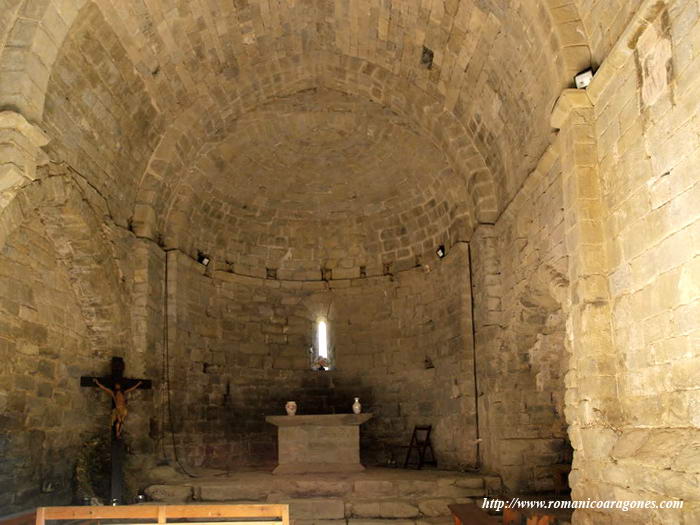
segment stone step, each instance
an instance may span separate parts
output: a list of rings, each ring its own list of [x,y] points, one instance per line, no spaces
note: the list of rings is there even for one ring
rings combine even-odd
[[[453,525],[453,517],[442,517],[440,518],[420,518],[416,520],[408,519],[374,519],[354,518],[339,520],[323,520],[313,519],[307,520],[303,519],[299,520],[291,519],[291,525]]]
[[[477,479],[446,479],[425,481],[409,480],[359,480],[352,482],[345,481],[307,480],[294,481],[282,480],[270,483],[269,479],[253,480],[238,480],[194,482],[183,485],[152,485],[145,490],[150,500],[167,503],[180,503],[192,500],[205,502],[266,501],[289,499],[318,498],[336,497],[352,500],[392,498],[414,502],[425,499],[450,499],[479,498],[485,495],[483,480]]]
[[[439,517],[450,516],[450,512],[448,506],[449,505],[457,503],[472,503],[473,500],[466,498],[434,498],[430,499],[424,499],[419,501],[418,504],[419,509],[422,515],[426,517]]]
[[[347,521],[348,525],[415,525],[416,521],[412,520],[400,519],[361,519],[352,518]]]
[[[401,525],[405,521],[412,524],[417,520],[422,524],[439,523],[450,516],[448,505],[454,503],[466,503],[474,501],[467,498],[432,498],[412,501],[389,499],[345,501],[339,498],[316,498],[284,499],[269,498],[266,503],[285,503],[290,505],[290,516],[295,522],[300,521],[307,525],[312,525],[316,522],[320,525],[344,525],[346,520],[356,525],[366,521],[382,523],[386,521],[395,525]],[[258,504],[263,502],[257,500],[219,500],[217,504]],[[185,502],[179,499],[180,504]]]
[[[290,517],[296,520],[310,519],[315,520],[344,520],[346,515],[344,500],[336,498],[307,498],[303,499],[297,499],[277,500],[273,503],[285,503],[290,505]]]
[[[291,525],[347,525],[347,519],[295,519],[291,517],[290,518]]]
[[[353,496],[360,497],[368,496],[373,497],[442,497],[451,498],[478,497],[485,495],[484,483],[482,479],[475,479],[445,478],[437,480],[359,480],[354,482],[353,489]]]
[[[406,500],[396,500],[385,499],[381,500],[364,500],[351,502],[346,505],[346,511],[350,517],[359,518],[419,518],[421,515],[418,505]]]
[[[397,500],[385,498],[372,500],[353,500],[346,503],[346,516],[353,518],[383,518],[390,519],[413,518],[437,518],[450,516],[448,505],[456,503],[470,503],[475,500],[467,498],[424,498],[412,500],[408,499]]]
[[[405,492],[398,498],[394,489],[382,490],[382,486],[377,486],[375,491],[371,492],[372,485],[364,485],[359,492],[343,494],[341,488],[326,487],[329,497],[318,497],[324,490],[314,486],[302,486],[290,493],[270,492],[258,487],[234,483],[217,484],[210,483],[192,486],[186,485],[152,485],[146,491],[147,496],[154,501],[165,503],[185,503],[189,501],[224,503],[290,503],[292,516],[302,519],[341,519],[345,517],[397,519],[423,517],[437,517],[449,515],[448,505],[454,503],[463,503],[473,501],[464,494],[481,497],[483,491],[450,487],[448,491],[441,490],[427,496],[428,491],[423,487],[418,490],[411,490],[404,486]],[[449,493],[454,497],[445,497]]]
[[[175,503],[185,503],[189,501],[193,498],[193,487],[185,485],[151,485],[145,489],[145,494],[151,501],[174,504]]]
[[[266,501],[268,495],[270,491],[269,488],[259,484],[247,482],[243,480],[233,480],[222,483],[208,483],[194,484],[194,499],[199,501],[216,502],[226,501],[231,502],[246,500],[253,501]]]

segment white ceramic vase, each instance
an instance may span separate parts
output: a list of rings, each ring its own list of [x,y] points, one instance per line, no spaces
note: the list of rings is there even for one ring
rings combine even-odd
[[[297,406],[296,402],[292,401],[288,401],[285,405],[285,408],[288,416],[293,416],[296,414],[297,410]]]
[[[359,401],[359,397],[355,397],[354,400],[354,404],[353,402],[352,409],[354,414],[360,414],[362,409],[361,403]]]

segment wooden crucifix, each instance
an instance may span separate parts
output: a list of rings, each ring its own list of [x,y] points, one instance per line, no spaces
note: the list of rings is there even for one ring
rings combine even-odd
[[[135,379],[124,377],[125,364],[122,357],[113,357],[111,363],[111,375],[103,377],[83,376],[79,379],[82,387],[98,387],[110,395],[112,402],[112,415],[110,427],[111,443],[111,483],[110,496],[112,504],[123,504],[123,478],[124,444],[122,438],[122,434],[127,415],[127,395],[132,391],[138,389],[151,389],[151,380],[141,379]]]

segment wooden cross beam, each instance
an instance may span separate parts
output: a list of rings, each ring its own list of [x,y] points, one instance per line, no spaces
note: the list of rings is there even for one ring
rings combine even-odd
[[[113,357],[111,363],[111,375],[99,377],[93,376],[81,376],[80,383],[82,387],[97,387],[93,380],[96,379],[106,386],[113,389],[116,383],[121,383],[122,389],[127,389],[140,381],[139,389],[152,389],[152,380],[128,378],[124,377],[125,364],[123,358],[119,357]]]
[[[111,363],[111,375],[102,377],[88,376],[81,376],[80,381],[81,387],[93,387],[100,388],[111,395],[112,405],[112,419],[110,428],[111,444],[111,475],[110,504],[123,504],[123,467],[125,451],[123,442],[121,438],[121,432],[126,419],[127,412],[126,403],[128,393],[136,389],[149,389],[153,386],[150,380],[129,378],[124,376],[125,363],[122,357],[113,357]]]

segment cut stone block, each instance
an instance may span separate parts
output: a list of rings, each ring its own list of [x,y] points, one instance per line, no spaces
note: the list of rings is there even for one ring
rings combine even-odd
[[[345,507],[344,503],[341,499],[327,498],[323,499],[318,498],[314,499],[289,499],[285,501],[281,501],[278,503],[285,503],[290,505],[290,518],[295,520],[304,519],[327,519],[336,520],[345,518]]]
[[[437,498],[431,499],[421,500],[418,504],[419,509],[422,514],[429,517],[450,516],[450,511],[447,506],[456,502],[456,500],[452,498]]]
[[[355,519],[348,519],[348,525],[414,525],[415,522],[412,520],[377,520]]]
[[[295,498],[312,497],[340,497],[352,492],[352,482],[334,481],[319,479],[317,480],[311,480],[291,481],[287,483],[275,484],[276,488],[278,492],[287,494],[287,497]]]
[[[153,485],[146,488],[145,493],[150,500],[166,503],[182,503],[187,502],[191,499],[193,492],[193,488],[189,486],[163,485]]]
[[[416,520],[415,525],[453,525],[454,521],[452,517],[436,517],[438,518],[432,517],[434,518],[424,518]]]
[[[458,487],[462,488],[479,489],[484,489],[484,481],[483,477],[460,477],[454,479],[453,484]],[[441,483],[446,480],[440,480]]]
[[[327,414],[323,415],[277,416],[266,416],[266,421],[278,426],[278,467],[274,470],[275,474],[354,472],[364,471],[364,467],[360,464],[359,447],[359,426],[371,418],[371,414]]]
[[[293,525],[346,525],[346,520],[344,519],[293,519],[289,518]]]
[[[438,494],[439,487],[437,482],[432,480],[401,480],[397,482],[397,488],[400,494],[405,495],[409,494],[419,496],[437,496]]]
[[[359,495],[369,495],[374,497],[381,496],[392,496],[397,494],[397,488],[396,484],[390,481],[380,480],[359,480],[354,482],[354,492]]]
[[[356,502],[352,503],[352,516],[356,517],[375,518],[409,518],[418,517],[420,514],[418,507],[405,501],[384,500],[382,501]]]
[[[265,501],[269,495],[270,489],[269,484],[257,484],[252,481],[243,481],[233,482],[229,481],[225,483],[209,484],[203,484],[198,487],[199,491],[199,499],[203,501],[237,501],[242,500]]]

